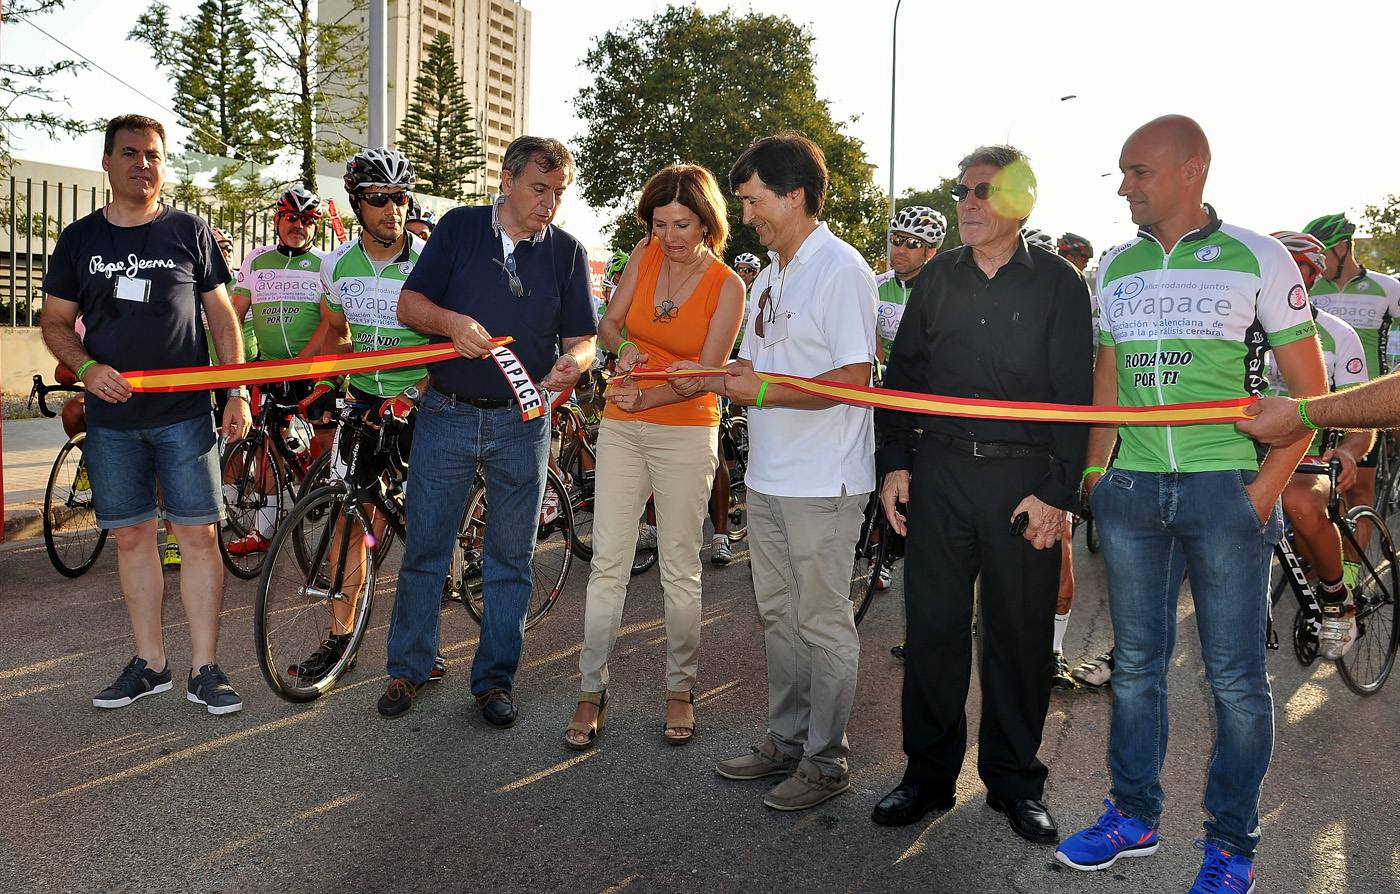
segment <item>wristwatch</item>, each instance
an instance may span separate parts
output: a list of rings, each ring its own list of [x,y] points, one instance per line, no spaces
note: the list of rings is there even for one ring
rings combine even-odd
[[[403,395],[416,404],[420,397],[420,390],[415,386],[410,386],[402,392]]]
[[[250,399],[249,390],[245,387],[239,386],[237,387],[231,387],[227,389],[227,397],[231,399],[234,398],[241,398],[246,402]]]

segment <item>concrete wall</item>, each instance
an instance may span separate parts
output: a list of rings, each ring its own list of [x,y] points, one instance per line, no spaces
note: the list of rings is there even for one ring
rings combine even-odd
[[[38,327],[14,329],[0,326],[0,384],[6,393],[28,394],[32,384],[32,376],[36,373],[41,373],[47,381],[52,382],[55,361],[43,344]]]

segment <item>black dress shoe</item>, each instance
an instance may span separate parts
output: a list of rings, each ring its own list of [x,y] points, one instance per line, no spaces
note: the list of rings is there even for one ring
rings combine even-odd
[[[872,811],[872,819],[875,824],[885,826],[903,826],[917,822],[932,810],[944,811],[953,808],[955,801],[954,796],[945,793],[944,789],[928,785],[902,783],[882,799]]]
[[[486,721],[499,728],[508,728],[514,725],[518,717],[518,711],[509,692],[503,689],[497,688],[490,690],[484,694],[475,697]]]
[[[1025,840],[1039,844],[1057,844],[1060,838],[1057,826],[1046,805],[1039,800],[1027,798],[1002,798],[989,794],[987,798],[987,805],[1006,815],[1013,830]]]

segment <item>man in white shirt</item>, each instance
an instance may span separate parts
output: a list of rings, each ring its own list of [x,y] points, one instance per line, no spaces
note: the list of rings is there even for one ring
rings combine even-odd
[[[718,763],[717,772],[729,779],[788,777],[765,796],[764,804],[779,811],[811,808],[850,788],[845,730],[855,693],[860,648],[849,597],[851,563],[868,498],[875,485],[873,421],[871,410],[834,403],[761,380],[754,370],[812,377],[851,384],[868,385],[875,348],[875,280],[861,255],[817,220],[828,183],[822,150],[805,137],[791,132],[755,141],[730,171],[730,187],[743,203],[744,218],[769,250],[771,262],[755,279],[739,358],[726,376],[675,381],[682,394],[705,387],[749,407],[750,456],[747,470],[749,542],[757,607],[763,624],[769,674],[768,730],[762,742],[743,755]]]

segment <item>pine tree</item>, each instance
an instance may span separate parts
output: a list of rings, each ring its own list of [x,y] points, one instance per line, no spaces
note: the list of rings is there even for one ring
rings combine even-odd
[[[429,194],[460,201],[479,198],[479,192],[469,192],[467,179],[484,169],[485,161],[476,128],[471,103],[466,96],[449,37],[438,33],[421,66],[413,97],[401,125],[399,147],[413,163],[417,180],[416,188]]]
[[[140,17],[128,37],[149,45],[156,63],[174,75],[174,106],[179,121],[192,130],[186,148],[205,153],[265,164],[271,160],[276,144],[268,134],[269,122],[258,73],[259,67],[245,0],[202,0],[196,12],[175,29],[170,26],[168,6],[159,1]]]
[[[75,73],[86,68],[88,63],[71,60],[59,60],[35,66],[28,66],[0,61],[0,176],[8,172],[13,161],[11,153],[16,129],[33,129],[45,133],[51,140],[63,135],[74,136],[103,126],[93,122],[84,121],[51,109],[65,107],[69,102],[54,89],[61,76]],[[44,14],[61,10],[68,0],[3,0],[3,20],[10,23],[32,20]]]

